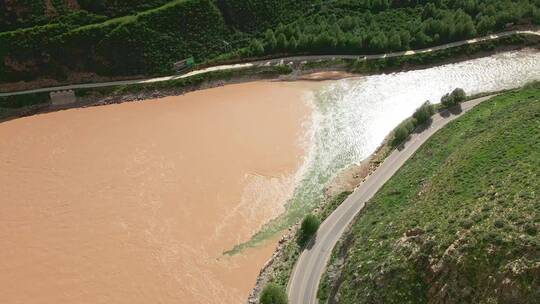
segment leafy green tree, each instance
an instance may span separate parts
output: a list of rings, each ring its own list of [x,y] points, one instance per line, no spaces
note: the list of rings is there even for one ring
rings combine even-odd
[[[423,20],[427,20],[427,19],[436,17],[438,11],[436,7],[433,3],[428,3],[424,8],[421,15],[422,19]]]
[[[308,214],[303,220],[301,224],[301,225],[298,238],[298,243],[301,247],[302,246],[306,245],[309,241],[316,233],[320,225],[320,221],[315,215],[311,214]]]
[[[403,142],[409,135],[410,134],[406,127],[402,126],[398,126],[394,132],[392,142],[392,146],[396,147],[397,146]]]
[[[277,35],[277,48],[279,51],[283,51],[287,50],[288,46],[287,38],[286,38],[285,34],[281,33]]]
[[[415,34],[414,38],[414,42],[416,46],[422,47],[426,46],[430,44],[432,40],[429,36],[424,33],[422,29],[419,29]]]
[[[349,31],[352,30],[356,26],[354,18],[350,16],[346,16],[338,22],[341,28],[345,31]]]
[[[460,88],[457,88],[450,93],[445,94],[441,99],[441,104],[445,107],[447,108],[455,106],[466,99],[466,94],[464,90]]]
[[[465,13],[461,10],[458,10],[455,16],[455,38],[459,39],[468,38],[473,36],[476,34],[476,30],[475,25],[471,17]]]
[[[388,47],[392,50],[400,50],[402,47],[401,37],[400,37],[399,33],[395,32],[391,34],[388,40]]]
[[[442,96],[440,102],[441,100],[441,105],[446,108],[452,107],[452,106],[456,105],[456,101],[455,103],[453,96],[449,93],[447,93]]]
[[[297,49],[298,45],[298,43],[294,36],[290,38],[288,45],[289,50],[291,51],[295,51]]]
[[[458,103],[463,101],[466,99],[466,95],[465,91],[461,88],[457,88],[453,90],[451,94],[456,102],[458,102]]]
[[[362,47],[362,40],[361,38],[354,35],[350,35],[346,36],[346,39],[344,47],[345,50],[350,53],[354,53],[360,51]]]
[[[534,8],[532,12],[532,14],[533,22],[538,25],[539,23],[540,25],[540,9],[536,8]]]
[[[434,107],[430,102],[431,101],[427,101],[423,104],[414,112],[413,117],[415,120],[417,125],[421,125],[430,121],[431,117],[435,112],[435,108]]]
[[[266,285],[261,294],[260,299],[259,299],[261,304],[286,304],[288,303],[287,296],[284,289],[276,284],[272,283]]]
[[[266,45],[267,45],[269,50],[275,50],[277,46],[277,40],[274,33],[272,29],[268,29],[265,33],[265,39]]]
[[[394,131],[393,137],[391,143],[392,147],[396,147],[406,140],[414,129],[415,127],[415,120],[413,119],[408,119],[397,127]]]
[[[322,51],[332,50],[336,48],[337,42],[336,38],[330,35],[327,31],[324,31],[317,35],[314,41],[314,44],[317,50]]]
[[[379,32],[370,39],[369,45],[370,49],[376,51],[384,51],[388,45],[388,41],[386,36],[383,32]]]
[[[411,38],[411,34],[407,31],[406,30],[402,30],[400,33],[400,37],[401,45],[403,49],[409,49],[410,47]]]
[[[479,33],[484,35],[490,32],[495,27],[496,23],[493,17],[487,16],[482,16],[480,19],[479,23],[478,21],[477,29]]]
[[[302,50],[308,50],[312,47],[313,41],[313,37],[309,34],[301,34],[301,35],[298,41],[297,48],[297,49]]]
[[[257,39],[255,39],[250,42],[250,44],[249,49],[251,54],[256,56],[261,55],[265,53],[265,50],[263,44]]]

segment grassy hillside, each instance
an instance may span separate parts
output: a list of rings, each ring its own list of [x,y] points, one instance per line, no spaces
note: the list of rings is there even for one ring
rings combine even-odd
[[[346,248],[334,252],[345,252],[343,267],[331,285],[325,277],[319,295],[323,299],[330,297],[333,304],[336,295],[341,303],[538,303],[540,296],[540,206],[538,202],[540,190],[540,84],[496,97],[480,105],[433,136],[397,173],[375,196],[355,222],[349,235]]]
[[[281,54],[370,53],[416,48],[458,40],[504,29],[512,25],[540,23],[540,0],[466,0],[414,1],[364,0],[359,1],[341,0],[324,1],[320,0],[154,0],[150,1],[104,0],[95,1],[77,0],[32,1],[27,0],[6,1],[0,10],[0,46],[0,82],[29,81],[44,78],[66,81],[73,75],[86,73],[109,76],[155,75],[173,73],[172,62],[194,55],[197,62],[233,60]]]

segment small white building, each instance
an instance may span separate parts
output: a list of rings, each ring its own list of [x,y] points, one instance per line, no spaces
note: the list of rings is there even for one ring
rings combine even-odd
[[[62,90],[64,91],[60,91],[50,92],[50,97],[52,105],[64,105],[68,104],[73,103],[76,101],[76,97],[74,91],[72,90]]]

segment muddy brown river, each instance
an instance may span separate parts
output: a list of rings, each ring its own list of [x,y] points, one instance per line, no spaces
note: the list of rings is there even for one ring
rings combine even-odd
[[[241,303],[245,301],[261,268],[271,255],[278,238],[270,240],[265,245],[231,257],[221,254],[237,244],[246,241],[267,221],[281,213],[294,188],[292,180],[302,161],[306,144],[304,133],[311,109],[305,101],[306,87],[300,83],[257,82],[221,87],[158,100],[69,110],[12,120],[0,124],[0,303]]]

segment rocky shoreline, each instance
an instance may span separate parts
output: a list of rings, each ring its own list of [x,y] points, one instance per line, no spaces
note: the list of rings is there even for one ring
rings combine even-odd
[[[265,264],[262,268],[257,278],[256,283],[249,296],[246,303],[251,304],[258,304],[260,295],[265,285],[271,280],[274,270],[275,266],[282,262],[284,258],[287,258],[284,253],[284,249],[290,241],[294,241],[299,225],[297,224],[292,227],[288,229],[287,233],[284,234],[278,242],[278,244],[272,256]]]
[[[334,177],[325,190],[325,198],[324,203],[313,211],[315,214],[319,214],[324,208],[327,202],[341,193],[347,191],[352,192],[372,174],[384,160],[392,149],[389,144],[393,131],[384,140],[377,150],[359,164],[356,164],[344,169]],[[291,242],[295,242],[300,223],[298,223],[288,229],[286,233],[281,237],[271,258],[265,264],[262,268],[257,278],[256,283],[249,296],[246,302],[248,304],[258,304],[260,295],[265,285],[270,282],[274,275],[276,268],[287,261],[291,258],[285,254],[285,249]]]

